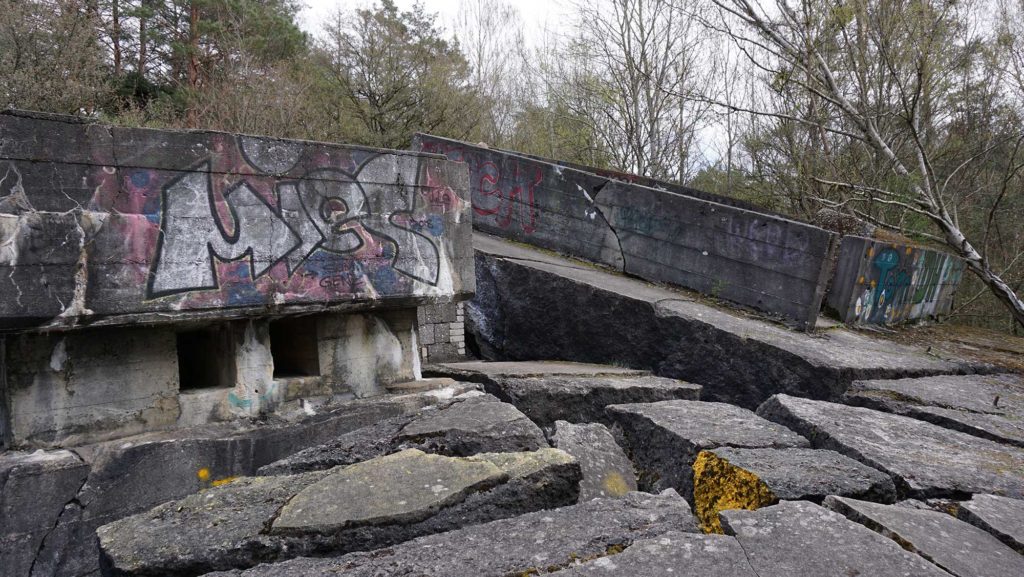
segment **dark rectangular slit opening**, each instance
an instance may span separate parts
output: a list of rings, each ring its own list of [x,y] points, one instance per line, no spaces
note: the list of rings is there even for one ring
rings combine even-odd
[[[179,390],[193,390],[219,387],[225,384],[227,352],[222,332],[212,328],[182,332],[177,334],[177,349],[179,372]]]
[[[320,372],[316,317],[299,317],[272,321],[269,328],[275,378],[319,376]]]

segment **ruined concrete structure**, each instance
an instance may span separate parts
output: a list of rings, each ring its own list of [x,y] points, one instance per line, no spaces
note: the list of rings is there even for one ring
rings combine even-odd
[[[206,132],[176,132],[112,127],[73,119],[6,112],[0,116],[0,328],[4,329],[0,438],[14,447],[70,444],[263,413],[291,400],[380,395],[389,384],[418,378],[422,351],[459,354],[459,344],[417,315],[417,306],[451,307],[474,292],[466,170],[438,156]],[[421,343],[421,327],[430,334]]]

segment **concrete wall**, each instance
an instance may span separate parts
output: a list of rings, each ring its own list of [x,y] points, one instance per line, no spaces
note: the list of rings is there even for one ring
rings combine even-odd
[[[854,236],[845,236],[842,240],[839,257],[826,304],[843,322],[851,324],[889,324],[938,317],[951,311],[954,293],[962,278],[965,265],[961,259],[945,252]]]
[[[71,118],[8,112],[0,113],[0,328],[162,322],[200,318],[223,318],[272,313],[405,306],[467,298],[473,291],[469,198],[465,167],[428,155],[206,132],[179,132],[121,128],[81,122]]]
[[[598,175],[532,158],[426,135],[417,135],[413,144],[417,150],[440,153],[469,165],[475,227],[485,232],[600,263],[649,280],[671,283],[767,312],[809,331],[815,324],[830,272],[830,262],[837,236],[818,227],[759,212]]]

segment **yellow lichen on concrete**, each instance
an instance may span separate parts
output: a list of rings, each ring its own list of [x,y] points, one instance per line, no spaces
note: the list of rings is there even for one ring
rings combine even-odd
[[[630,491],[630,488],[624,477],[619,472],[611,471],[606,474],[603,483],[604,490],[609,496],[616,497],[624,495]]]
[[[696,514],[705,533],[723,533],[718,514],[721,510],[736,509],[754,510],[779,501],[765,483],[753,473],[730,464],[728,460],[721,458],[709,451],[702,451],[698,456],[693,466],[694,476],[694,504]]]

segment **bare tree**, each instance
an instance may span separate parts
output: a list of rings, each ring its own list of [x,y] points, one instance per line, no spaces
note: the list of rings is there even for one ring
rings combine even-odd
[[[765,114],[803,125],[823,138],[821,146],[842,146],[860,155],[859,171],[845,171],[832,177],[816,166],[815,182],[827,189],[841,191],[838,197],[819,196],[824,204],[849,211],[880,226],[939,242],[954,250],[1020,324],[1024,326],[1024,302],[988,261],[986,242],[972,242],[964,233],[955,206],[970,191],[963,188],[962,175],[1014,139],[1013,134],[996,135],[972,146],[952,145],[965,134],[953,129],[956,79],[971,78],[972,57],[978,44],[971,28],[970,4],[953,0],[898,2],[887,0],[854,0],[845,2],[777,1],[769,10],[746,0],[712,0],[726,16],[723,26],[769,80],[805,95],[803,114],[749,107],[746,112]]]

